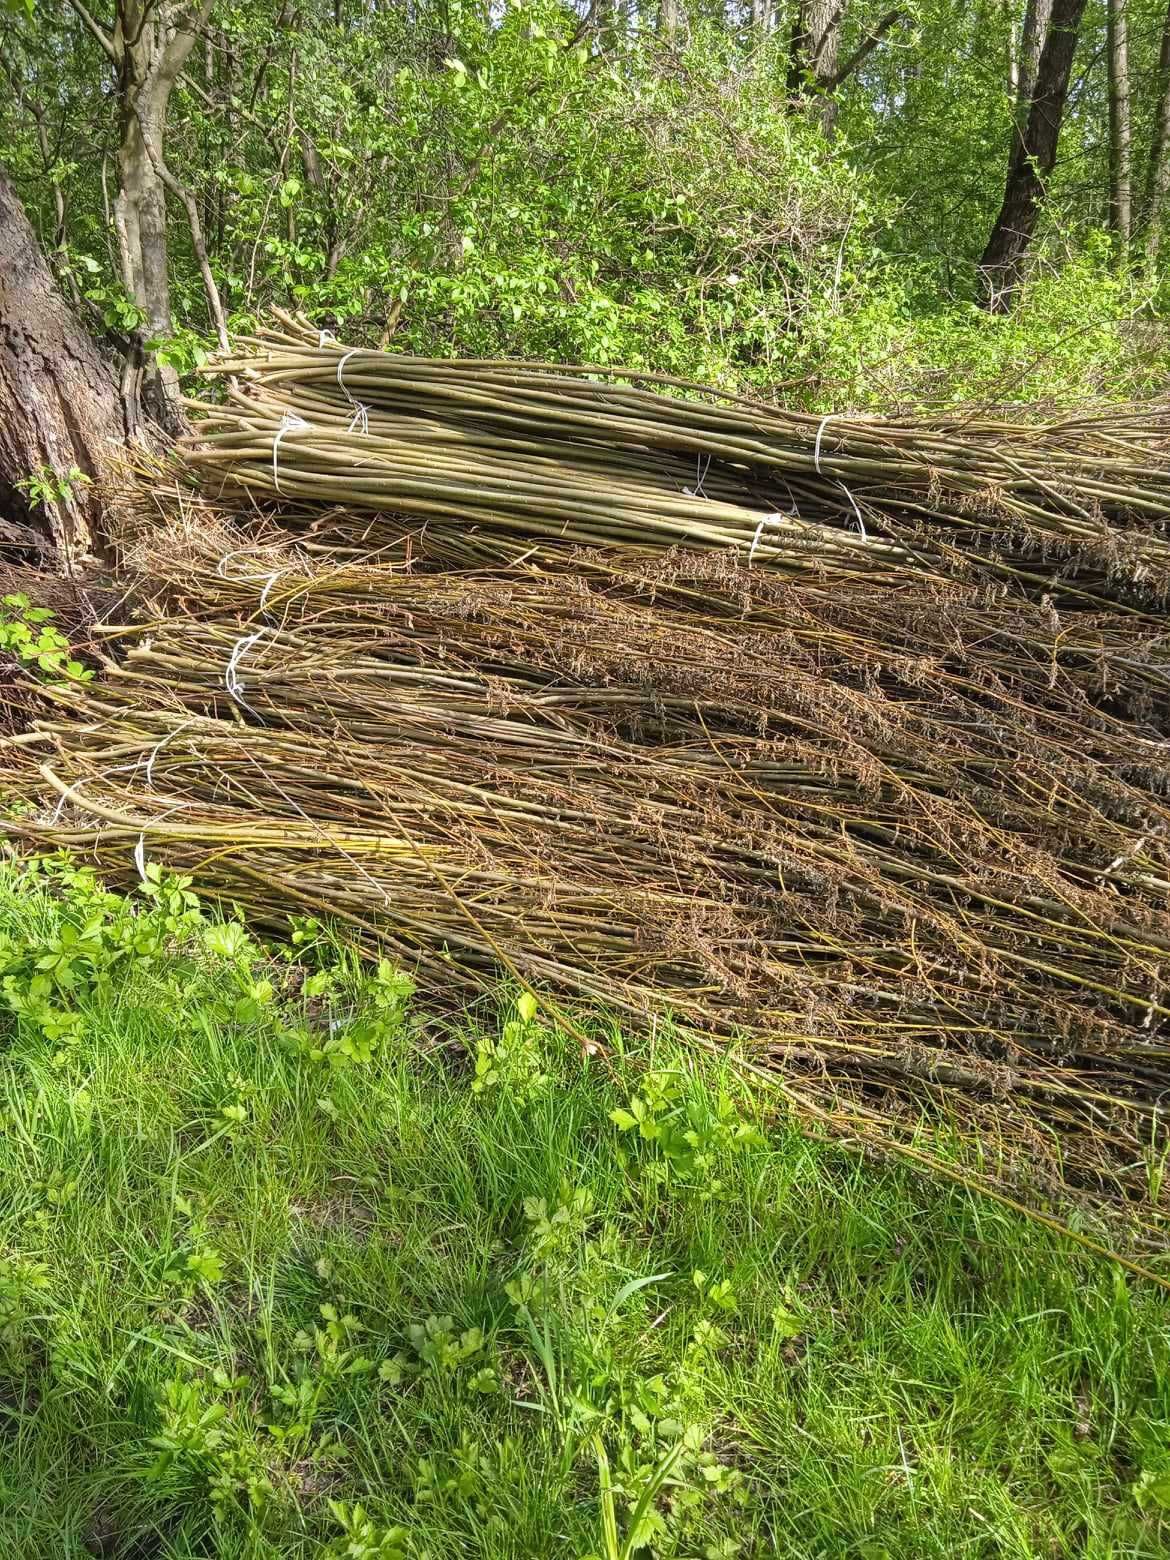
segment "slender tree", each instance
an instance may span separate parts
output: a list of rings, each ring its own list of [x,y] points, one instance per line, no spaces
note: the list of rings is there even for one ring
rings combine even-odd
[[[826,134],[831,135],[835,127],[837,114],[836,90],[859,68],[886,35],[905,18],[901,7],[890,9],[864,36],[856,48],[842,62],[841,55],[841,35],[847,0],[799,0],[789,45],[788,90],[796,98],[811,92],[818,94],[820,119]]]
[[[184,207],[214,326],[226,344],[223,311],[205,245],[196,201],[169,168],[166,158],[166,133],[170,98],[209,14],[213,0],[196,0],[196,10],[187,10],[180,0],[116,0],[113,26],[108,30],[91,14],[83,0],[67,0],[108,59],[115,76],[118,107],[118,188],[113,213],[123,283],[144,317],[128,372],[138,383],[123,385],[128,407],[143,393],[155,416],[172,421],[177,389],[174,371],[148,358],[145,342],[172,334],[166,200],[168,190]]]
[[[681,22],[681,9],[680,0],[660,0],[658,15],[658,29],[663,36],[670,37],[677,33]]]
[[[1054,169],[1067,99],[1073,61],[1086,0],[1053,0],[1050,22],[1040,55],[1027,118],[1022,132],[1014,136],[1015,142],[1000,210],[984,250],[979,266],[984,302],[995,311],[1005,311],[1010,307],[1033,236],[1048,179]]]
[[[1048,35],[1054,0],[1027,0],[1020,38],[1016,85],[1014,119],[1017,135],[1013,142],[1012,156],[1027,126],[1035,91],[1041,54]]]
[[[1156,103],[1150,147],[1145,218],[1145,248],[1148,263],[1156,261],[1160,247],[1168,193],[1170,189],[1170,3],[1168,3],[1162,26],[1158,67]]]
[[[1111,230],[1123,244],[1128,244],[1132,228],[1132,145],[1128,35],[1126,0],[1107,0],[1108,102],[1109,132],[1109,213]]]
[[[1009,78],[1013,107],[1013,133],[1008,150],[1008,169],[1009,175],[1025,134],[1035,93],[1040,57],[1050,24],[1053,0],[1027,0],[1018,41],[1009,61]],[[1009,47],[1016,42],[1014,25],[1009,32]]]

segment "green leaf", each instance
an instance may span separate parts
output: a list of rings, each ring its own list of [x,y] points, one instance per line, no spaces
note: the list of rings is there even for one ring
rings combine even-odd
[[[647,1275],[630,1280],[620,1287],[605,1314],[604,1321],[608,1321],[611,1316],[619,1309],[624,1302],[634,1294],[652,1285],[666,1280],[673,1276],[670,1271],[657,1274]]]
[[[1155,1473],[1144,1469],[1133,1489],[1139,1505],[1153,1505],[1162,1510],[1170,1510],[1170,1471]]]
[[[218,1283],[224,1278],[224,1266],[219,1253],[213,1249],[208,1249],[189,1255],[186,1261],[186,1271],[208,1283]]]

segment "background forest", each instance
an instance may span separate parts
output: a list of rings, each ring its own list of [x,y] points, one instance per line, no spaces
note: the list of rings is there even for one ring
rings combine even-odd
[[[191,371],[224,330],[245,329],[272,304],[297,307],[351,339],[424,353],[511,354],[613,363],[755,388],[810,407],[1131,395],[1160,386],[1167,352],[1162,252],[1170,168],[1170,17],[1162,0],[953,0],[754,0],[751,8],[669,0],[594,0],[588,11],[547,0],[487,5],[447,0],[208,0],[195,12],[166,0],[96,5],[7,0],[0,135],[6,164],[66,287],[96,327],[159,352],[164,376]]]

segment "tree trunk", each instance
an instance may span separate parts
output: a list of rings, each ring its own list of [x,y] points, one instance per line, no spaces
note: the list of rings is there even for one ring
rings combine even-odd
[[[1020,42],[1015,103],[1015,122],[1018,140],[1025,132],[1035,92],[1041,55],[1050,28],[1053,0],[1027,0]],[[1017,142],[1013,140],[1013,156]]]
[[[811,89],[821,92],[820,117],[825,134],[831,134],[836,120],[837,105],[831,91],[836,80],[840,42],[840,32],[845,0],[799,0],[790,46],[788,77],[788,90],[797,96]]]
[[[1170,3],[1168,3],[1162,30],[1158,70],[1158,96],[1152,133],[1148,173],[1146,212],[1146,256],[1151,265],[1157,258],[1161,241],[1161,228],[1166,208],[1167,195],[1170,190]]]
[[[1008,177],[1023,144],[1035,94],[1040,57],[1050,26],[1053,0],[1027,0],[1016,56],[1012,62],[1013,84],[1013,127],[1008,156]]]
[[[1031,244],[1046,185],[1054,167],[1078,35],[1086,0],[1054,0],[1050,23],[1039,60],[1028,116],[1022,134],[1018,134],[1006,181],[1002,205],[980,261],[980,278],[984,304],[998,312],[1009,310]]]
[[[141,323],[135,330],[121,392],[129,421],[140,401],[162,426],[181,427],[177,374],[172,367],[159,363],[147,344],[170,336],[172,329],[169,288],[166,191],[169,187],[185,205],[213,322],[223,343],[225,335],[219,295],[207,261],[199,217],[193,199],[169,171],[165,158],[165,135],[170,97],[210,12],[212,0],[197,0],[191,11],[185,10],[181,0],[115,0],[113,30],[108,34],[81,0],[68,0],[75,13],[94,38],[116,72],[119,119],[118,194],[114,204],[114,220],[123,285],[140,312]]]
[[[1110,227],[1123,246],[1128,244],[1132,229],[1132,145],[1126,0],[1108,0],[1107,11],[1108,95],[1109,121],[1109,211]]]
[[[680,0],[660,0],[658,12],[658,30],[665,38],[672,38],[679,31],[681,16],[681,9]]]
[[[139,117],[132,100],[123,102],[118,157],[119,186],[114,209],[124,286],[145,317],[145,331],[148,338],[168,337],[172,327],[170,304],[165,190],[149,156]]]
[[[59,292],[28,219],[6,176],[0,169],[0,541],[5,540],[5,520],[48,538],[67,564],[102,546],[102,484],[126,435],[115,376]],[[39,503],[20,484],[37,475],[50,480],[59,497]],[[69,473],[75,468],[89,481],[68,482]],[[8,541],[25,539],[9,530]],[[59,492],[64,477],[69,492]]]

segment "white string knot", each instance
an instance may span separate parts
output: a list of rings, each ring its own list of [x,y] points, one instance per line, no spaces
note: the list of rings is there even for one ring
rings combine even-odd
[[[140,832],[133,854],[133,859],[143,885],[149,882],[146,871],[145,854],[145,834]]]
[[[354,402],[354,411],[347,428],[348,433],[357,432],[362,435],[369,435],[369,408],[366,404],[359,402]]]
[[[243,636],[234,645],[225,670],[225,688],[230,697],[260,720],[258,714],[243,696],[244,683],[239,675],[239,668],[245,654],[266,632],[266,627],[262,627],[251,635]]]
[[[324,347],[328,342],[337,340],[333,330],[323,329],[319,331],[318,343],[318,347]]]
[[[274,437],[272,456],[273,481],[276,492],[284,496],[280,485],[278,467],[278,453],[280,443],[286,433],[307,430],[312,426],[307,420],[292,412],[286,412],[283,416],[277,432]]]
[[[780,512],[772,512],[761,517],[759,522],[756,526],[748,557],[749,566],[752,564],[764,529],[770,527],[783,528],[794,516]]]
[[[823,417],[818,427],[814,447],[814,467],[817,474],[822,474],[821,459],[821,445],[826,426],[838,414],[830,413]]]

